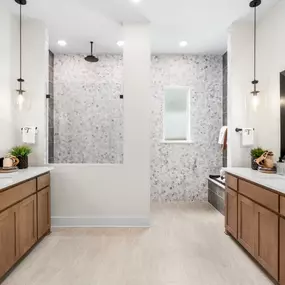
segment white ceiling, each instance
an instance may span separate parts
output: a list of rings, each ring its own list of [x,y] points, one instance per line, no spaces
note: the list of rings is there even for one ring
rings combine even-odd
[[[151,35],[153,53],[202,53],[221,54],[225,52],[227,39],[227,29],[232,23],[241,18],[248,16],[252,11],[248,5],[250,0],[142,0],[137,5],[130,0],[27,0],[28,4],[23,10],[25,15],[43,20],[46,24],[49,30],[51,50],[56,53],[88,53],[90,49],[89,41],[94,40],[96,53],[117,53],[123,50],[116,45],[117,40],[123,40],[122,23],[149,23]],[[258,9],[263,13],[278,2],[278,0],[263,0],[262,6]],[[7,6],[15,13],[18,13],[18,5],[12,0],[0,0]],[[57,41],[61,39],[66,40],[68,44],[65,48],[57,46]],[[178,43],[185,39],[189,44],[186,48],[181,48]]]

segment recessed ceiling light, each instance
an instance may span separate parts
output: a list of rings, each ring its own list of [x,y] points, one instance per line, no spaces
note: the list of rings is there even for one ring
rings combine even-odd
[[[66,41],[62,40],[59,40],[58,43],[58,45],[62,46],[62,47],[67,45]]]
[[[120,47],[124,46],[125,42],[123,41],[119,41],[118,40],[117,45]]]
[[[187,41],[182,41],[179,43],[180,47],[186,47],[188,45]]]
[[[140,0],[130,0],[131,2],[136,3],[140,3],[142,1]]]

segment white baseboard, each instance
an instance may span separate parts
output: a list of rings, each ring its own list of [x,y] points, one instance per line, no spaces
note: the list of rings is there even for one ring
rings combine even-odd
[[[93,228],[100,227],[108,228],[117,227],[150,227],[150,222],[149,218],[140,218],[142,217],[134,218],[130,218],[120,217],[116,218],[110,217],[68,217],[54,216],[56,217],[51,217],[51,223],[53,228],[67,228],[71,227],[76,228],[90,228],[95,227]]]

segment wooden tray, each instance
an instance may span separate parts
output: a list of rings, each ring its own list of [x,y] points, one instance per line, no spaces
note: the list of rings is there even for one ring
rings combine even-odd
[[[18,170],[18,168],[17,167],[7,168],[0,167],[0,173],[8,173],[17,172]]]
[[[277,172],[276,168],[271,168],[273,169],[259,167],[258,170],[258,172],[270,174],[276,174]]]

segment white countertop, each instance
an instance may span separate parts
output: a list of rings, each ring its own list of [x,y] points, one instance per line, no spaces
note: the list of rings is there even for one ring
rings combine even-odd
[[[4,189],[25,181],[50,171],[54,168],[50,167],[29,167],[28,169],[20,170],[16,172],[12,173],[0,173],[0,191]]]
[[[274,190],[279,192],[283,194],[285,194],[285,176],[278,175],[276,174],[267,174],[256,171],[249,168],[238,168],[232,167],[234,168],[226,168],[225,170],[226,172],[237,176],[253,182],[260,185]]]

